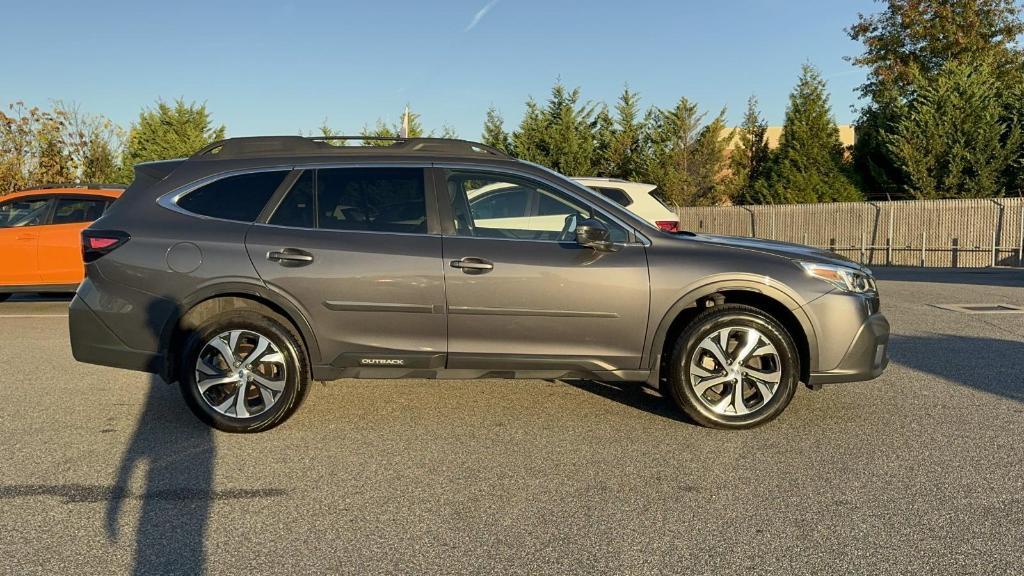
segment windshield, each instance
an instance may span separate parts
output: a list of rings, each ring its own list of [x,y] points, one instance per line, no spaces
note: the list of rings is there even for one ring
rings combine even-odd
[[[9,228],[38,225],[42,223],[46,213],[48,200],[44,198],[26,198],[11,200],[0,204],[0,228]]]

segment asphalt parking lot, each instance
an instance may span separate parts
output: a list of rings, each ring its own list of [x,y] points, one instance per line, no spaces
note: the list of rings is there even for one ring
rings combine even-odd
[[[880,270],[883,307],[894,326],[891,368],[876,381],[800,391],[783,417],[762,428],[736,433],[706,430],[688,423],[666,401],[639,388],[583,382],[509,381],[344,381],[316,385],[296,417],[269,433],[244,436],[215,433],[193,418],[173,388],[145,375],[74,363],[67,343],[66,300],[16,299],[0,305],[0,542],[0,572],[12,574],[213,573],[591,574],[720,573],[1020,574],[1024,550],[1024,314],[970,315],[933,308],[931,303],[1024,303],[1024,271]]]

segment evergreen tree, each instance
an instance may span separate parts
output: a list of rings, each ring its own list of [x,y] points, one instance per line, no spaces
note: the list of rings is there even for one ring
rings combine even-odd
[[[861,200],[862,196],[850,180],[845,159],[845,151],[832,115],[825,83],[820,74],[814,67],[804,64],[800,79],[790,96],[779,146],[765,178],[755,184],[753,199],[761,203],[805,203]]]
[[[729,162],[731,194],[735,202],[744,204],[753,202],[753,185],[762,178],[770,155],[770,151],[767,139],[767,122],[761,117],[755,96],[748,98],[747,108],[742,123],[736,131],[733,148],[730,153]]]
[[[547,105],[544,111],[549,165],[554,170],[570,176],[584,176],[592,174],[593,162],[595,155],[595,141],[593,128],[594,106],[580,103],[580,89],[567,90],[559,81],[553,88]]]
[[[932,78],[920,85],[904,116],[896,124],[892,135],[887,138],[890,151],[904,171],[909,193],[916,198],[990,197],[1005,195],[1007,170],[1017,157],[1024,139],[1018,124],[1005,121],[1003,115],[1004,103],[996,73],[988,66],[972,64],[951,63]]]
[[[592,174],[603,177],[619,177],[610,162],[610,149],[616,137],[615,121],[611,115],[606,105],[602,104],[598,109],[593,123],[594,151],[594,156],[592,160]]]
[[[651,160],[644,179],[658,186],[663,193],[673,202],[679,205],[693,204],[698,194],[694,174],[697,161],[695,150],[702,122],[705,114],[699,113],[697,105],[682,97],[674,108],[667,110],[656,109],[648,116],[651,126],[648,137],[651,151]]]
[[[481,138],[482,143],[488,145],[510,154],[512,148],[510,136],[504,129],[504,121],[499,111],[493,106],[488,108]]]
[[[122,181],[131,182],[134,165],[142,162],[187,157],[209,144],[225,137],[225,126],[213,126],[205,104],[186,103],[179,98],[172,105],[160,100],[153,109],[145,109],[140,113],[139,118],[129,131],[122,162]]]
[[[526,109],[518,129],[512,134],[511,139],[514,155],[523,160],[543,165],[550,166],[548,144],[548,130],[545,115],[535,100],[528,98],[526,105]]]
[[[723,181],[723,177],[726,166],[726,151],[731,135],[725,122],[726,110],[724,109],[712,121],[702,128],[694,144],[693,184],[694,188],[693,203],[701,205],[717,205],[728,199],[728,188]]]
[[[119,168],[115,154],[108,140],[95,134],[87,141],[81,162],[81,174],[80,181],[88,183],[113,183],[117,181],[119,174]]]
[[[627,85],[617,102],[615,108],[616,113],[614,129],[605,153],[604,164],[609,175],[630,180],[640,179],[646,170],[649,162],[644,144],[645,136],[645,121],[640,115],[639,97],[635,92],[631,92]]]
[[[1021,84],[1024,73],[1024,53],[1017,41],[1024,31],[1020,5],[1014,0],[939,0],[924,2],[909,0],[887,0],[883,11],[870,15],[860,15],[857,22],[846,31],[852,39],[864,43],[864,53],[850,60],[868,70],[867,80],[859,89],[866,102],[857,121],[857,140],[854,150],[854,166],[865,184],[874,192],[898,195],[911,183],[905,181],[906,171],[893,156],[889,141],[892,133],[908,112],[907,103],[915,96],[921,82],[928,82],[951,62],[987,63],[1002,90],[1009,92]]]

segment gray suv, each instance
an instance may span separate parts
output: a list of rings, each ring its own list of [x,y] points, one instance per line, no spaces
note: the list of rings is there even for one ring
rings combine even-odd
[[[154,373],[179,385],[188,406],[205,422],[227,432],[256,432],[280,424],[299,406],[313,381],[346,378],[574,378],[643,383],[662,392],[697,423],[720,428],[746,428],[767,422],[785,410],[800,382],[810,386],[875,378],[887,365],[888,322],[880,313],[875,283],[869,270],[827,252],[799,245],[661,230],[566,177],[481,144],[444,139],[402,139],[357,147],[298,137],[233,138],[212,144],[187,159],[141,164],[123,198],[82,234],[87,275],[69,309],[72,352],[79,361]]]

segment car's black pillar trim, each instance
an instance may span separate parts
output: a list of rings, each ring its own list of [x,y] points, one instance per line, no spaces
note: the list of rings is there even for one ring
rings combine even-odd
[[[293,169],[286,175],[264,207],[254,223],[266,224],[270,219],[294,184],[301,176],[304,170],[300,169]]]

